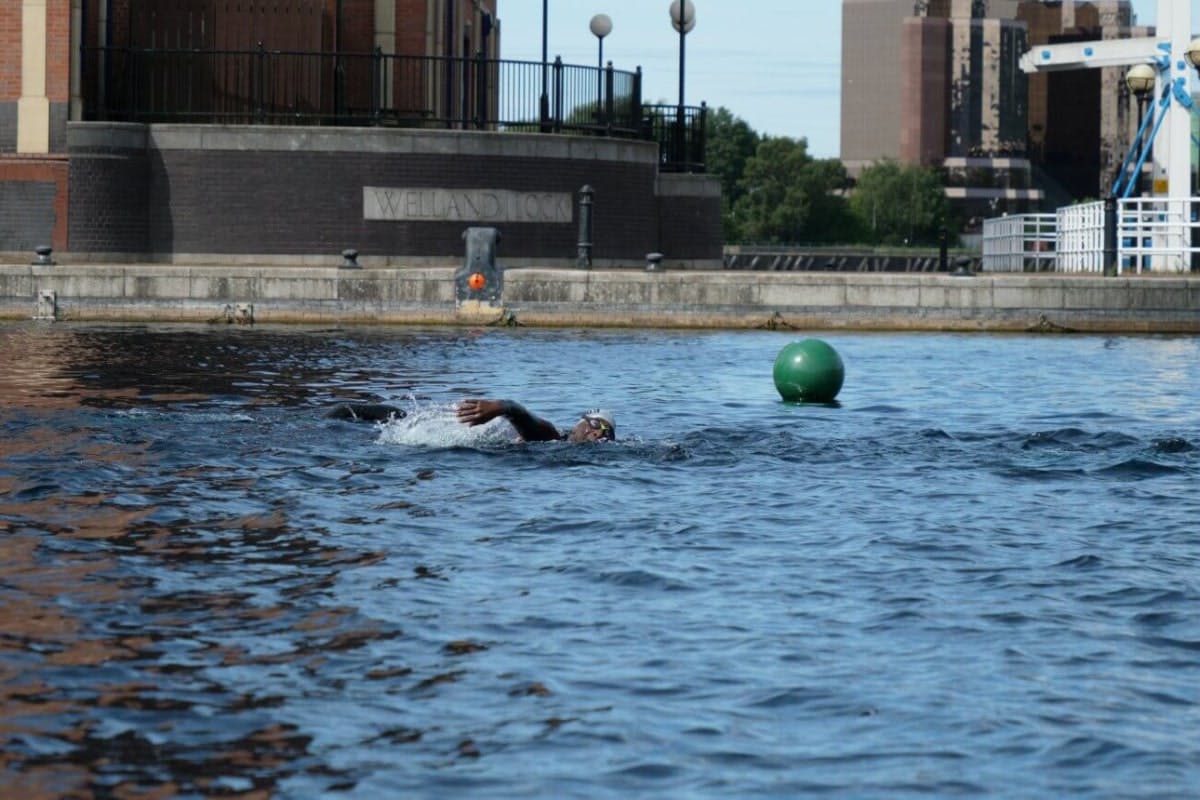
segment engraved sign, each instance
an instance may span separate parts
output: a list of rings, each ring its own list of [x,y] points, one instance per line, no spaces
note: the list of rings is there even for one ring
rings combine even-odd
[[[571,193],[538,192],[519,192],[507,190],[489,189],[394,188],[363,186],[363,216],[366,221],[448,222],[570,223],[574,217]]]

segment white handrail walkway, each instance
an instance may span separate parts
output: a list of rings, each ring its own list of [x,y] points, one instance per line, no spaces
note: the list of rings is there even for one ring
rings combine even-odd
[[[1104,202],[1099,201],[1060,208],[1056,214],[1022,214],[990,219],[984,221],[982,270],[988,272],[1023,272],[1040,271],[1102,273],[1104,269]],[[1200,269],[1200,198],[1141,197],[1118,200],[1116,253],[1118,274],[1177,273]]]

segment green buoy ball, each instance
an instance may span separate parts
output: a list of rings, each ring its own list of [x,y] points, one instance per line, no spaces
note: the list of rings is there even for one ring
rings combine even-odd
[[[774,363],[773,374],[775,386],[784,401],[828,403],[835,399],[843,384],[845,373],[843,362],[836,350],[826,342],[816,339],[807,339],[790,343],[782,348]]]

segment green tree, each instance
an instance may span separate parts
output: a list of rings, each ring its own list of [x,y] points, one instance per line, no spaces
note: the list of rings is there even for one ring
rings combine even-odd
[[[725,237],[728,242],[741,238],[733,210],[742,193],[740,182],[747,162],[754,154],[762,138],[749,124],[723,106],[707,113],[705,134],[706,166],[708,172],[719,178],[721,184],[723,209],[722,213]]]
[[[808,152],[807,140],[784,137],[768,137],[761,141],[753,157],[747,160],[739,186],[740,195],[734,206],[735,224],[745,240],[768,242],[821,242],[844,241],[854,238],[856,223],[843,196],[847,183],[844,166],[836,159],[814,160]]]
[[[850,204],[868,241],[880,244],[936,244],[946,219],[947,207],[943,180],[937,172],[926,167],[903,165],[891,159],[877,162],[863,171],[851,196]]]
[[[706,163],[708,172],[720,178],[723,195],[735,202],[740,195],[738,184],[748,160],[753,157],[762,138],[749,124],[723,106],[707,113],[706,128]]]
[[[801,181],[808,198],[809,210],[800,241],[815,243],[847,243],[857,241],[862,234],[857,216],[851,211],[846,192],[849,182],[848,174],[842,162],[836,159],[824,159],[811,161],[801,170]]]

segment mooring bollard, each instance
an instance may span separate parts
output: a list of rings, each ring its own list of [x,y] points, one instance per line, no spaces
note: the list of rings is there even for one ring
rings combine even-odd
[[[594,191],[590,185],[584,185],[579,191],[579,236],[576,267],[587,269],[592,266],[592,255],[593,213]]]
[[[663,254],[658,252],[653,252],[646,255],[646,271],[659,271],[663,257]]]
[[[356,249],[349,248],[342,251],[343,260],[339,268],[346,269],[361,269],[361,265],[357,262],[358,252]]]
[[[38,257],[30,264],[37,265],[53,266],[55,263],[51,256],[53,251],[52,247],[43,245],[35,248],[35,252]]]
[[[491,304],[499,301],[501,295],[503,272],[496,262],[497,245],[501,237],[498,229],[490,227],[472,227],[463,232],[463,238],[467,244],[464,265],[455,272],[456,303],[461,307],[464,303]]]

